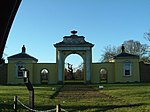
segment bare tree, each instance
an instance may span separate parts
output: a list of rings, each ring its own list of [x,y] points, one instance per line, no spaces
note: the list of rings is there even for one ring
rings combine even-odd
[[[102,57],[100,60],[102,62],[110,62],[112,60],[115,55],[117,55],[118,51],[119,51],[117,47],[109,45],[105,47],[104,48],[104,52],[103,50],[104,54],[103,52]]]
[[[146,56],[144,55],[147,55],[149,51],[149,46],[146,44],[142,44],[138,41],[130,40],[126,41],[124,41],[124,45],[127,53],[134,54],[135,55],[139,55],[140,57],[141,58]]]
[[[144,34],[144,38],[149,41],[150,41],[150,29],[149,32],[145,32]]]
[[[148,62],[150,55],[149,46],[146,44],[142,44],[138,41],[130,40],[126,41],[123,42],[125,43],[123,43],[125,47],[125,52],[128,53],[136,55],[140,55],[139,56],[142,61],[146,61],[147,60]],[[114,56],[120,53],[121,53],[120,45],[119,47],[112,46],[108,45],[110,46],[106,46],[104,50],[104,54],[102,54],[102,58],[101,61],[104,62],[110,62]]]

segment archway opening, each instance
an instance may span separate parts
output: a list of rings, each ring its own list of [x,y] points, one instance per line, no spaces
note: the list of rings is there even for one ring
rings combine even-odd
[[[107,69],[103,68],[101,68],[100,71],[100,83],[107,83]]]
[[[44,68],[41,70],[41,84],[48,84],[48,76],[49,72],[48,69]]]
[[[79,82],[77,81],[84,81],[84,61],[82,57],[80,55],[76,54],[71,54],[67,56],[64,63],[64,81],[72,82],[73,80],[73,82],[75,81]]]

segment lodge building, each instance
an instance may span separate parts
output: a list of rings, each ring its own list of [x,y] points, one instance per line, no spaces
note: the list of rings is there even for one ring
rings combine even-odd
[[[150,70],[150,65],[148,64],[144,64],[143,62],[139,62],[139,56],[131,54],[125,52],[125,48],[123,45],[121,48],[122,52],[114,57],[112,61],[110,62],[96,63],[92,63],[92,49],[94,45],[94,44],[91,43],[86,41],[84,36],[80,36],[76,35],[77,31],[72,31],[70,36],[64,36],[62,41],[55,44],[53,45],[56,49],[56,63],[38,63],[38,59],[28,54],[25,47],[24,44],[21,51],[22,52],[8,57],[8,63],[1,64],[0,67],[0,84],[22,84],[24,83],[24,79],[23,72],[20,68],[25,68],[29,71],[29,75],[31,83],[34,84],[56,84],[60,83],[63,84],[69,82],[93,83],[118,83],[139,82],[150,82],[150,74],[149,76]],[[81,67],[75,71],[74,72],[71,64],[68,64],[68,67],[65,67],[65,59],[71,54],[78,54],[83,60],[84,61]]]

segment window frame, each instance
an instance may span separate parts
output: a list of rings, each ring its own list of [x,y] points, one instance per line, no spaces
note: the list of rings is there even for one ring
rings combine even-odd
[[[128,61],[126,61],[125,63],[124,61],[123,70],[123,76],[127,76],[128,78],[128,76],[132,76],[132,63]],[[126,70],[128,70],[127,68],[129,68],[129,73],[130,74],[126,74]]]
[[[22,67],[24,67],[24,63],[17,63],[16,66],[16,78],[20,79],[24,78],[23,73],[24,72],[20,70],[19,72],[19,66]],[[21,74],[22,73],[22,75],[18,75]]]

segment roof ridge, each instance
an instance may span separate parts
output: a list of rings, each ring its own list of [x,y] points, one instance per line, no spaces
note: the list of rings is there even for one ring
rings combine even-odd
[[[9,57],[7,58],[9,59],[13,59],[16,58],[14,59],[20,58],[18,59],[22,58],[21,59],[25,58],[28,59],[32,59],[36,61],[37,61],[39,60],[34,57],[26,53],[21,52],[21,53],[16,54]]]

